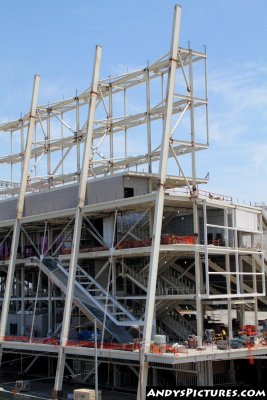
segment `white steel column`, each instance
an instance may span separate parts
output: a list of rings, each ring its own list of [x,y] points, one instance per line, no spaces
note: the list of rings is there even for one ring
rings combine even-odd
[[[155,296],[159,256],[159,252],[164,202],[165,187],[167,171],[167,166],[169,146],[171,130],[173,103],[177,63],[177,56],[179,40],[180,23],[181,15],[181,7],[176,4],[174,14],[169,69],[164,123],[161,146],[160,164],[159,168],[160,182],[157,190],[153,228],[152,245],[149,271],[147,291],[147,295],[144,324],[143,343],[140,353],[140,364],[139,381],[137,399],[144,400],[146,396],[146,389],[148,373],[148,364],[145,359],[145,353],[150,351],[150,345],[155,304]]]
[[[235,229],[234,230],[234,240],[235,258],[235,262],[236,280],[236,286],[237,294],[241,295],[240,294],[240,281],[239,266],[239,262],[238,243],[238,235],[236,221],[236,207],[233,211],[233,225]]]
[[[151,106],[150,102],[150,89],[149,68],[147,68],[146,71],[146,97],[147,117],[147,154],[149,154],[149,158],[148,171],[150,173],[152,173],[152,165],[150,156],[151,154],[151,117],[150,110]]]
[[[51,291],[52,287],[51,281],[48,277],[48,331],[49,335],[51,333],[53,328],[51,327],[53,326],[52,321],[52,295]]]
[[[213,380],[213,361],[211,360],[207,360],[206,363],[206,375],[207,383],[206,381],[207,386],[208,386],[212,387],[214,383]]]
[[[80,171],[80,136],[79,138],[80,132],[80,111],[79,102],[79,98],[76,96],[77,97],[76,102],[76,134],[77,140],[76,144],[77,148],[77,171]]]
[[[203,220],[204,232],[204,236],[205,256],[205,276],[206,280],[205,281],[206,290],[206,294],[208,297],[210,293],[209,282],[209,265],[208,246],[208,241],[207,222],[207,211],[206,200],[203,200]]]
[[[230,256],[229,254],[225,254],[225,262],[227,275],[226,276],[226,282],[228,298],[227,297],[227,302],[228,328],[228,335],[229,339],[232,339],[233,338],[232,319],[232,309],[231,292],[230,269]]]
[[[201,296],[203,292],[202,264],[200,261],[200,255],[197,246],[195,246],[194,254],[195,266],[195,275],[196,295],[197,327],[198,347],[202,347],[203,329],[203,310]],[[193,208],[193,214],[194,234],[199,238],[198,210],[197,201],[198,200],[194,199]],[[203,218],[203,223],[207,225],[207,217],[206,214]],[[204,210],[206,210],[206,204],[204,201]],[[209,279],[209,275],[207,273],[207,279]],[[207,292],[209,295],[209,287]],[[208,257],[207,260],[208,263]]]
[[[51,112],[48,107],[47,112],[47,150],[47,171],[48,183],[49,189],[51,186],[51,156],[50,149],[51,131]],[[36,169],[35,170],[36,172]]]
[[[195,136],[194,105],[193,83],[193,72],[192,55],[192,51],[190,50],[189,72],[189,85],[190,91],[189,90],[190,99],[190,114],[191,136],[191,140],[192,152],[191,156],[192,174],[192,190],[191,192],[193,196],[197,194],[196,175],[196,157],[195,140]]]
[[[228,337],[230,341],[233,338],[232,319],[232,307],[231,292],[231,288],[230,271],[231,273],[230,264],[230,254],[226,252],[225,257],[225,263],[227,275],[226,276],[226,284],[228,297],[227,300],[228,330]],[[228,221],[228,210],[226,207],[224,210],[224,225],[226,228],[225,230],[224,228],[225,246],[227,249],[229,246],[229,238]]]
[[[109,111],[108,120],[109,132],[110,150],[110,154],[111,170],[111,174],[113,174],[114,151],[114,145],[113,126],[113,100],[112,89],[112,85],[110,82],[109,89]]]
[[[20,333],[23,337],[25,334],[25,267],[23,264],[21,267],[21,289],[21,324]]]
[[[30,113],[29,119],[29,123],[26,146],[24,156],[23,169],[22,173],[20,189],[18,197],[17,206],[16,217],[13,228],[13,232],[10,256],[7,275],[6,286],[2,309],[0,329],[0,341],[4,340],[6,330],[8,315],[14,275],[17,253],[20,231],[20,220],[23,214],[26,189],[28,179],[28,175],[31,151],[34,131],[35,131],[35,122],[38,94],[39,92],[40,76],[35,74]],[[0,363],[1,359],[2,351],[0,357]]]
[[[255,254],[253,254],[251,255],[252,259],[252,264],[253,282],[253,292],[256,293],[257,293],[257,277],[256,272],[257,274],[256,265]],[[258,301],[257,296],[254,296],[254,324],[258,330]],[[253,233],[251,236],[251,247],[254,248],[255,248],[255,237]]]
[[[78,256],[79,250],[82,221],[81,209],[84,205],[85,201],[88,172],[91,160],[93,155],[92,151],[93,129],[96,105],[98,85],[102,48],[98,45],[96,48],[94,66],[91,90],[91,99],[88,116],[87,128],[84,146],[83,160],[79,186],[78,200],[75,217],[75,221],[72,244],[69,272],[64,311],[61,335],[60,347],[55,382],[54,391],[57,392],[62,390],[63,377],[65,362],[65,355],[64,351],[68,338],[69,331],[74,289]]]

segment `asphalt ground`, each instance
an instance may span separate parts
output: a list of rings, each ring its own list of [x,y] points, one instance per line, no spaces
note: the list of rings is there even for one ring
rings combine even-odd
[[[41,399],[51,399],[51,395],[53,388],[54,378],[47,379],[45,378],[35,378],[31,377],[29,380],[31,381],[31,390],[24,394],[35,396]],[[108,390],[102,390],[102,400],[136,400],[136,394],[127,393],[127,392]],[[24,379],[19,377],[15,374],[4,374],[0,375],[0,387],[11,392],[15,385],[16,380]],[[73,393],[74,389],[82,388],[86,387],[81,384],[77,384],[63,383],[63,399],[67,400],[67,396],[69,393]],[[1,398],[1,391],[0,393],[0,400]],[[16,400],[18,397],[16,395]]]

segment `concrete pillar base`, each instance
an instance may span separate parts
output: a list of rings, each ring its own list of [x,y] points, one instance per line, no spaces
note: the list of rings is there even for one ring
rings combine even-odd
[[[235,365],[234,360],[230,360],[229,371],[229,379],[230,383],[234,383],[236,382]]]
[[[51,398],[54,400],[59,400],[63,399],[63,391],[57,390],[53,390],[51,394]]]

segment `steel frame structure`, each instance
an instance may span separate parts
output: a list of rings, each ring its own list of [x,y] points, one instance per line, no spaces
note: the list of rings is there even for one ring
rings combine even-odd
[[[265,266],[263,248],[264,221],[261,208],[237,205],[221,197],[207,196],[199,190],[199,184],[208,182],[197,177],[196,159],[197,151],[207,149],[209,144],[206,53],[179,48],[181,7],[175,6],[170,52],[145,68],[119,76],[100,79],[101,48],[97,45],[91,87],[73,98],[42,106],[37,105],[39,77],[35,77],[30,113],[17,120],[0,125],[0,133],[10,136],[11,148],[17,150],[0,158],[5,177],[0,186],[0,209],[16,203],[16,212],[9,218],[0,218],[0,243],[2,247],[10,240],[10,257],[1,262],[1,291],[3,295],[0,331],[1,357],[5,349],[33,351],[36,357],[43,352],[56,353],[58,358],[55,382],[55,396],[61,392],[65,367],[73,369],[65,360],[76,353],[83,359],[89,351],[69,345],[75,309],[79,309],[89,321],[96,319],[103,339],[108,318],[115,334],[118,327],[134,333],[142,340],[139,354],[124,352],[98,350],[98,357],[139,361],[138,400],[144,400],[150,365],[156,370],[154,363],[167,364],[167,358],[150,354],[151,341],[155,333],[170,329],[181,337],[181,325],[189,334],[193,329],[180,315],[178,326],[167,308],[178,310],[190,303],[196,311],[196,330],[198,345],[202,346],[204,309],[212,308],[214,301],[227,303],[229,336],[233,338],[232,325],[232,309],[237,306],[242,312],[249,304],[254,310],[256,326],[258,322],[258,299],[265,304]],[[51,346],[33,342],[34,320],[38,307],[43,302],[47,302],[48,318],[48,331],[60,332],[60,343],[51,350]],[[25,306],[30,303],[32,312],[30,343],[20,344],[19,340],[7,341],[8,318],[13,308],[20,311],[21,318],[20,335],[25,336]],[[39,212],[29,212],[27,201],[52,192],[57,197],[64,189],[66,194],[76,192],[71,206],[54,209],[48,205]],[[129,197],[122,192],[112,200],[108,195],[92,199],[97,184],[104,185],[102,191],[110,192],[116,179],[121,179],[120,184],[128,191],[127,182],[146,182],[146,189]],[[165,228],[169,240],[175,218],[190,219],[190,234],[182,235],[182,226],[175,240],[183,238],[184,242],[164,242]],[[212,384],[211,363],[205,367],[201,363],[211,356],[193,354],[199,364],[199,383]],[[250,214],[255,227],[242,227],[238,221],[241,212]],[[57,327],[53,321],[59,301],[65,314]],[[26,244],[34,250],[34,256],[28,257],[18,253]],[[98,245],[82,249],[83,235]],[[201,91],[194,83],[202,67],[202,84]],[[201,133],[198,124],[200,111],[206,128]],[[71,245],[69,252],[59,253],[67,240]],[[88,272],[90,261],[95,262],[94,277]],[[139,306],[137,314],[127,308],[129,304]],[[95,222],[100,218],[104,227],[101,233]],[[86,309],[86,291],[90,297],[90,307]],[[123,295],[119,289],[118,276],[123,282]],[[48,253],[53,260],[53,269],[47,260]],[[138,111],[132,112],[134,101],[138,106]],[[208,240],[215,233],[221,239]],[[98,318],[97,307],[102,312],[103,319]],[[27,372],[34,363],[35,357],[26,368]],[[37,238],[42,238],[41,245],[37,245]],[[207,366],[209,379],[204,377]],[[54,284],[61,290],[53,290]],[[214,214],[219,222],[214,221]]]
[[[104,175],[118,171],[135,170],[140,166],[147,168],[147,172],[152,172],[152,167],[160,158],[160,137],[156,146],[152,148],[155,141],[151,131],[154,122],[162,120],[166,109],[164,93],[169,66],[169,52],[157,61],[143,69],[120,76],[106,78],[98,81],[97,116],[94,122],[94,130],[92,148],[92,158],[88,174],[89,178]],[[87,120],[85,107],[91,102],[91,88],[70,99],[37,107],[34,138],[30,156],[31,164],[28,176],[27,192],[37,191],[80,180],[82,148],[86,135]],[[169,155],[174,158],[184,179],[183,170],[177,157],[183,155],[192,153],[192,144],[190,133],[187,140],[176,139],[174,134],[185,113],[206,105],[206,122],[207,120],[207,86],[203,97],[194,96],[189,86],[192,82],[193,64],[203,61],[205,70],[203,78],[206,82],[206,55],[192,50],[179,48],[175,66],[180,71],[183,88],[173,94],[172,115],[179,115],[171,133],[172,141]],[[17,195],[19,188],[20,172],[23,168],[25,133],[29,126],[30,114],[26,114],[16,121],[0,124],[0,131],[10,133],[10,147],[14,153],[1,156],[0,163],[10,165],[10,169],[5,172],[9,176],[9,180],[1,181],[1,194],[3,198]],[[131,154],[129,140],[130,130],[136,127],[140,129],[144,124],[146,139],[145,146],[141,154]],[[143,112],[131,113],[130,106],[131,98],[130,93],[131,89],[140,95],[138,91],[145,91],[145,108]],[[203,133],[202,141],[196,142],[193,137],[193,152],[207,148],[208,144],[208,129]],[[123,148],[120,153],[116,155],[115,139],[120,133],[123,137]],[[71,171],[67,172],[68,157],[76,160],[71,166]],[[127,98],[128,93],[130,97],[129,102]],[[191,115],[191,122],[195,118]],[[155,86],[158,91],[155,95]],[[16,154],[15,149],[20,149]],[[15,165],[17,170],[15,175]]]

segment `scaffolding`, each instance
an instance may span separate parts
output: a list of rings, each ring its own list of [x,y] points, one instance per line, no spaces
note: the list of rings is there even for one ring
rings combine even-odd
[[[210,349],[184,353],[177,358],[172,346],[167,347],[169,356],[151,352],[151,345],[156,334],[182,341],[195,334],[198,349],[203,349],[204,319],[207,310],[216,310],[219,305],[227,310],[229,340],[233,339],[232,311],[237,310],[240,326],[245,324],[245,309],[254,310],[254,326],[258,326],[258,304],[266,305],[264,244],[263,233],[266,227],[266,216],[263,208],[234,204],[230,198],[201,191],[199,185],[207,183],[207,179],[197,176],[197,152],[208,148],[209,143],[206,53],[179,47],[181,7],[175,6],[170,51],[155,62],[142,69],[119,76],[99,79],[102,48],[96,47],[91,88],[69,99],[42,106],[38,106],[39,76],[35,77],[30,112],[19,119],[0,125],[0,134],[9,138],[12,154],[0,156],[4,180],[0,180],[0,238],[1,276],[0,285],[2,305],[0,333],[1,359],[10,348],[22,356],[33,354],[33,360],[23,367],[26,374],[38,359],[48,354],[53,361],[56,357],[54,396],[60,396],[66,368],[76,379],[90,383],[94,373],[94,341],[99,340],[97,352],[100,364],[113,363],[113,386],[118,385],[120,366],[128,365],[129,382],[138,382],[137,398],[144,400],[147,382],[160,383],[159,370],[171,369],[178,383],[186,376],[185,382],[213,385],[212,361],[239,358],[240,353]],[[99,329],[98,338],[92,336],[94,321]],[[254,350],[258,357],[266,353],[265,347]],[[187,319],[184,310],[190,310],[195,319]],[[242,357],[249,357],[245,348]],[[197,360],[196,368],[190,364]]]

